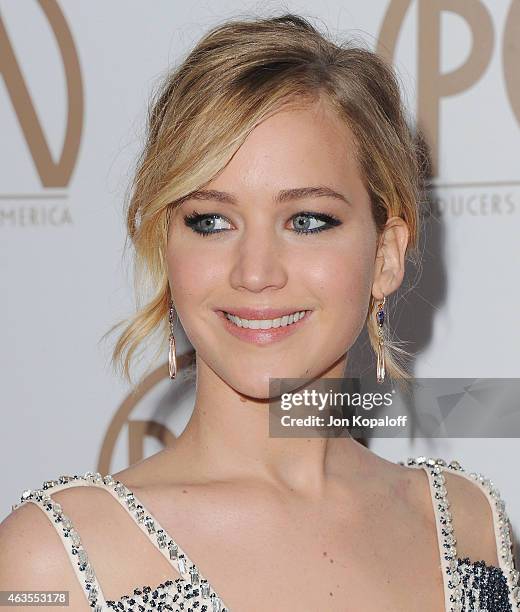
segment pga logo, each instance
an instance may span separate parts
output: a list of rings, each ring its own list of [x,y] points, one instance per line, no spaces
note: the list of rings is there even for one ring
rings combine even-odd
[[[512,0],[506,15],[502,40],[496,41],[497,28],[486,4],[481,0],[391,0],[385,13],[378,38],[377,52],[392,63],[405,18],[410,10],[417,9],[417,102],[416,115],[418,127],[423,133],[430,148],[431,158],[431,172],[435,178],[438,174],[439,144],[440,135],[439,120],[441,100],[472,88],[485,74],[495,53],[499,53],[506,95],[515,118],[520,126],[520,73],[517,67],[520,60],[520,1]],[[452,13],[464,20],[471,34],[471,47],[467,55],[453,71],[441,73],[442,13]]]

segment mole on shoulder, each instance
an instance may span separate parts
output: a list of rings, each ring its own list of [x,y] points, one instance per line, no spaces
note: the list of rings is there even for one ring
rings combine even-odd
[[[327,556],[327,552],[325,550],[323,553],[323,556]]]

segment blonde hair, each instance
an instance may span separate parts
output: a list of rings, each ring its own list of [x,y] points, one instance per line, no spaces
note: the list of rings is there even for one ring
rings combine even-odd
[[[128,235],[135,250],[134,264],[137,313],[112,327],[108,334],[121,325],[126,324],[113,349],[112,362],[130,382],[130,368],[136,350],[151,333],[160,330],[167,341],[170,291],[165,258],[169,223],[177,202],[210,181],[227,163],[258,123],[287,105],[310,103],[324,97],[347,124],[354,136],[357,158],[364,183],[371,200],[373,217],[379,233],[390,216],[400,216],[409,227],[408,257],[416,260],[419,229],[419,161],[413,136],[406,122],[396,74],[381,56],[350,42],[335,43],[316,29],[307,19],[292,13],[276,17],[230,20],[210,30],[198,43],[179,66],[168,74],[153,97],[149,106],[146,143],[138,162],[126,213]],[[407,353],[388,338],[386,342],[386,368],[388,376],[397,379],[410,378],[398,359]],[[378,336],[374,313],[375,301],[371,295],[367,317],[368,335],[373,349],[377,350]]]

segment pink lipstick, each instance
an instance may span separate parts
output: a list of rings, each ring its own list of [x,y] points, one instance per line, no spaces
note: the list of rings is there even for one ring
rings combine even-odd
[[[269,344],[283,339],[298,331],[306,323],[313,311],[302,308],[286,308],[282,309],[266,308],[261,309],[253,308],[230,308],[220,309],[215,311],[223,323],[226,330],[239,339],[261,345]],[[259,326],[268,324],[262,321],[270,321],[271,325],[267,329]],[[290,323],[289,315],[293,315],[297,320]],[[231,315],[231,321],[226,315]],[[304,316],[299,318],[302,311]]]

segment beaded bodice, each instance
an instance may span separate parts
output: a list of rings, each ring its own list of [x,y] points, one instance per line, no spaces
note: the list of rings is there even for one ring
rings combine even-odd
[[[19,502],[12,506],[13,510],[24,503],[32,502],[43,511],[57,531],[68,554],[77,577],[94,612],[117,610],[124,612],[170,611],[175,612],[230,612],[228,607],[196,565],[131,490],[110,475],[103,476],[98,473],[87,472],[83,475],[64,475],[55,480],[45,481],[40,489],[23,491]],[[493,482],[478,473],[467,474],[457,461],[447,462],[439,458],[415,457],[397,463],[414,468],[424,469],[428,476],[436,524],[444,586],[445,612],[518,612],[520,608],[519,572],[515,568],[508,518],[505,511],[505,504]],[[79,533],[52,494],[64,489],[76,486],[97,486],[108,490],[174,568],[180,577],[173,578],[153,587],[145,585],[134,589],[133,593],[123,596],[117,600],[106,600]],[[486,495],[491,507],[496,538],[499,567],[488,565],[483,561],[472,562],[467,558],[458,558],[444,474],[445,470],[454,471],[475,483]]]

